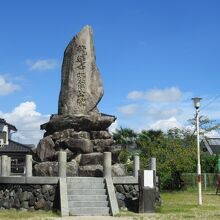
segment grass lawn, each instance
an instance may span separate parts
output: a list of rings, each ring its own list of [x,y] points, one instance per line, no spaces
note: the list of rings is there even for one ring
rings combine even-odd
[[[3,220],[13,219],[18,220],[30,219],[37,220],[48,220],[53,218],[54,217],[59,217],[59,215],[50,211],[49,212],[43,211],[25,211],[7,210],[1,210],[0,213],[0,219]]]
[[[166,216],[166,215],[171,217],[168,219],[187,219],[191,218],[202,219],[220,219],[220,195],[215,195],[215,190],[208,192],[203,192],[203,204],[202,206],[198,206],[198,195],[196,191],[173,192],[169,192],[163,193],[161,195],[163,201],[163,205],[157,210],[161,215],[161,217]]]
[[[147,214],[143,215],[139,214],[127,213],[127,215],[132,216],[134,220],[157,219],[177,220],[182,219],[201,219],[220,220],[220,195],[215,195],[215,190],[207,192],[203,192],[203,205],[198,207],[197,202],[197,191],[170,192],[161,192],[162,202],[162,206],[156,209],[156,214]],[[122,212],[120,215],[125,216],[126,214]]]
[[[159,219],[166,220],[197,219],[220,220],[220,195],[215,195],[215,190],[211,191],[203,192],[203,205],[198,207],[197,202],[197,191],[169,192],[161,192],[162,202],[162,206],[157,208],[155,214],[138,214],[130,212],[120,212],[117,219],[131,219],[136,220]],[[0,213],[0,219],[6,220],[9,219],[21,219],[42,220],[61,219],[57,214],[50,212],[37,211],[35,212],[25,212],[12,210],[8,211],[2,210]],[[79,218],[77,217],[67,217],[67,220],[72,219]],[[91,219],[85,217],[80,219],[84,220]],[[105,220],[105,217],[101,217],[101,219]],[[97,218],[94,216],[93,220]]]

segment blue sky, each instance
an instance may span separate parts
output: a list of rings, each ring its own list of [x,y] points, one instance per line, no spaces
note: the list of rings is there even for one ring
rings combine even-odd
[[[195,95],[203,97],[202,106],[210,102],[204,109],[202,113],[213,119],[219,120],[220,94],[219,82],[220,78],[220,0],[157,0],[153,1],[147,0],[119,0],[103,1],[99,0],[75,1],[66,0],[58,1],[46,0],[31,1],[1,0],[0,6],[0,115],[18,127],[19,131],[16,137],[19,141],[26,143],[36,143],[42,135],[39,131],[39,124],[47,121],[49,115],[57,112],[58,98],[60,87],[61,67],[64,49],[75,34],[85,25],[91,25],[93,29],[97,60],[97,64],[102,75],[105,93],[99,105],[100,112],[116,115],[118,119],[115,126],[130,127],[137,130],[153,128],[158,129],[165,129],[176,126],[186,126],[186,120],[193,117],[194,111],[191,100]]]

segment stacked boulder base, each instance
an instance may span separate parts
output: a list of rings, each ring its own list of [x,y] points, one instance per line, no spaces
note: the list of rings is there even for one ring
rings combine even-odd
[[[12,208],[20,210],[27,210],[31,211],[38,210],[47,210],[45,211],[53,210],[55,211],[59,209],[59,200],[56,191],[57,186],[55,185],[28,185],[8,184],[0,184],[0,208],[1,210],[8,209],[12,209]]]
[[[41,128],[46,130],[45,137],[41,139],[35,151],[34,158],[38,162],[34,167],[34,174],[38,176],[58,176],[58,151],[66,151],[67,155],[67,176],[91,176],[98,177],[103,176],[103,152],[108,151],[112,152],[112,176],[122,176],[126,174],[124,164],[118,164],[118,158],[121,148],[115,144],[111,134],[107,131],[107,127],[116,119],[112,116],[108,116],[97,113],[84,116],[61,116],[57,115],[51,117],[51,120],[47,123],[42,125]]]
[[[115,187],[116,196],[119,207],[122,210],[127,210],[135,212],[138,212],[139,202],[139,188],[138,184],[116,184]]]
[[[117,157],[121,149],[114,145],[114,141],[108,131],[109,126],[117,119],[113,116],[99,113],[97,106],[103,95],[103,87],[100,73],[96,64],[96,58],[93,40],[93,32],[91,26],[85,26],[69,43],[64,52],[64,57],[62,66],[61,87],[58,104],[58,115],[52,115],[48,123],[41,125],[41,129],[46,131],[44,137],[40,142],[35,152],[36,160],[42,163],[36,164],[34,170],[36,175],[57,175],[58,171],[57,155],[60,150],[66,151],[68,156],[67,175],[74,176],[102,176],[103,169],[102,164],[103,156],[103,152],[108,151],[112,152],[113,158],[113,163],[117,163]],[[113,165],[113,174],[117,175],[124,175],[123,165]]]

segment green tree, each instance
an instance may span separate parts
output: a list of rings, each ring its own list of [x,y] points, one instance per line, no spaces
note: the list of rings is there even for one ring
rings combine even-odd
[[[117,128],[115,132],[113,132],[113,137],[117,144],[120,144],[124,149],[131,145],[135,144],[136,143],[136,139],[137,135],[132,129],[128,128],[124,128],[120,127],[118,130]]]
[[[136,153],[135,151],[131,152],[128,151],[129,146],[136,146],[136,143],[137,133],[133,130],[129,128],[124,128],[120,127],[119,129],[115,129],[117,130],[113,133],[113,137],[116,143],[117,144],[121,145],[122,149],[120,153],[118,158],[120,162],[126,165],[127,169],[128,172],[132,172],[133,168],[132,163],[133,157]]]
[[[199,117],[200,133],[202,136],[206,136],[206,134],[212,131],[219,131],[220,129],[220,123],[217,123],[216,120],[212,120],[207,117],[207,116],[202,115],[200,116]],[[189,119],[188,122],[195,127],[195,129],[193,133],[194,134],[196,130],[196,120],[194,117],[193,119]]]
[[[136,141],[137,147],[140,151],[141,164],[141,168],[143,168],[143,169],[148,167],[149,158],[152,157],[153,153],[153,149],[161,145],[163,142],[164,135],[162,131],[158,130],[143,130],[142,132],[137,135],[137,137]]]
[[[141,155],[142,167],[146,168],[148,165],[148,159],[151,157],[156,157],[157,161],[157,173],[160,179],[160,187],[163,189],[176,189],[180,188],[181,182],[181,173],[186,172],[194,172],[196,169],[196,147],[195,137],[191,136],[189,131],[178,129],[172,129],[166,134],[161,131],[155,131],[151,130],[147,131],[143,131],[138,135],[137,142],[138,147],[141,151]]]
[[[216,120],[212,120],[207,117],[208,116],[201,115],[199,118],[200,130],[200,134],[202,138],[206,138],[207,134],[213,131],[220,131],[220,123],[216,122]],[[201,162],[202,172],[211,173],[213,173],[218,172],[217,167],[217,165],[218,155],[209,155],[209,154],[205,152],[201,152]],[[195,134],[196,130],[196,122],[195,118],[187,120],[195,127],[195,129],[192,134],[193,135]]]
[[[218,172],[217,164],[218,160],[218,155],[210,155],[206,153],[202,153],[201,158],[201,162],[202,172],[205,173],[214,173]]]
[[[185,172],[196,173],[197,157],[196,137],[195,133],[188,129],[180,129],[176,128],[168,130],[167,133],[161,131],[149,130],[144,130],[139,133],[135,133],[132,129],[126,128],[120,128],[112,135],[116,141],[116,143],[121,144],[124,150],[120,153],[119,157],[120,161],[126,164],[129,161],[131,161],[134,153],[127,150],[128,146],[136,144],[141,160],[141,168],[144,169],[148,168],[149,162],[149,157],[156,157],[157,161],[157,174],[160,179],[160,187],[163,189],[179,189],[181,185],[181,174]],[[211,156],[203,153],[201,154],[202,172],[215,172],[216,168],[217,156]],[[220,129],[220,125],[213,120],[209,120],[206,116],[200,116],[200,122],[202,135],[206,135],[207,133],[211,131]],[[192,125],[195,125],[195,119],[189,120]]]

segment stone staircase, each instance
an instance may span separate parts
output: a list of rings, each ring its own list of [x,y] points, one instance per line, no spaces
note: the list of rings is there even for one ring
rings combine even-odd
[[[106,183],[104,178],[86,177],[68,177],[67,180],[67,192],[69,211],[69,215],[73,216],[76,215],[84,215],[88,216],[92,215],[94,216],[109,215],[111,214],[110,206],[107,189],[106,188]]]

